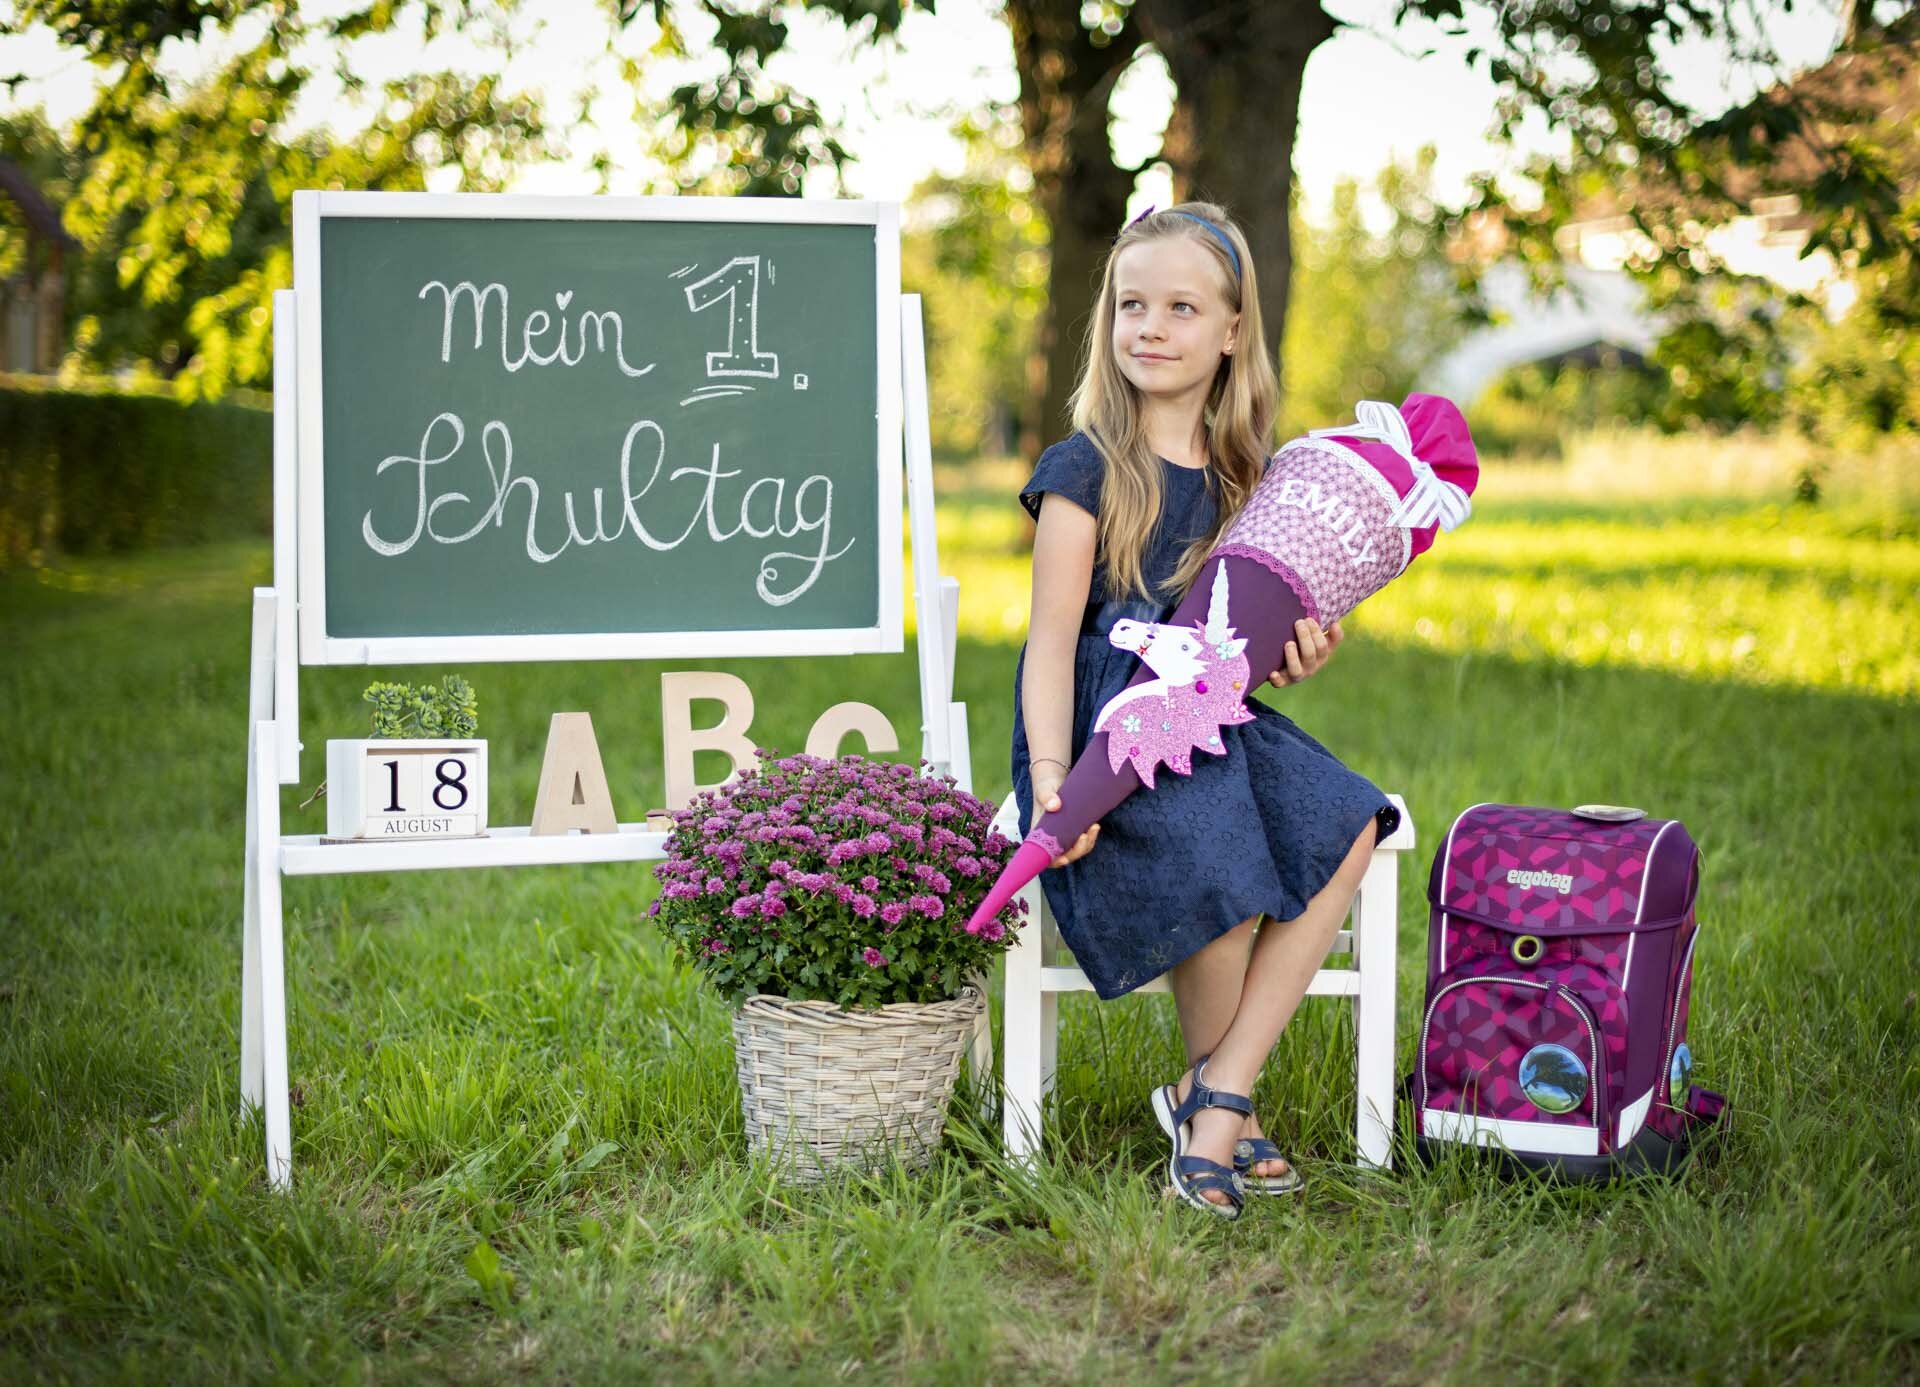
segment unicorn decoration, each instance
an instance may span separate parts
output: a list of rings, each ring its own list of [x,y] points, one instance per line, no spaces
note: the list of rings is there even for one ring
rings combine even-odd
[[[1195,749],[1221,755],[1220,728],[1254,720],[1244,701],[1251,668],[1245,653],[1249,641],[1237,637],[1228,620],[1229,574],[1224,563],[1214,572],[1206,619],[1189,627],[1127,620],[1115,621],[1108,640],[1116,648],[1135,651],[1156,678],[1129,686],[1100,709],[1093,730],[1108,733],[1107,758],[1111,772],[1130,762],[1143,785],[1153,789],[1157,764],[1162,762],[1181,775],[1191,774],[1191,754]]]
[[[965,927],[976,933],[1079,835],[1142,785],[1153,789],[1160,764],[1191,776],[1194,752],[1226,755],[1225,729],[1255,719],[1246,702],[1252,680],[1280,667],[1286,643],[1302,616],[1330,626],[1401,573],[1443,533],[1467,520],[1478,475],[1477,457],[1464,419],[1451,400],[1414,393],[1398,408],[1377,400],[1359,402],[1355,423],[1312,432],[1283,446],[1228,527],[1181,605],[1163,622],[1115,621],[1108,639],[1143,659],[1133,681],[1099,711],[1086,745],[1060,788],[1061,809],[1041,815]]]

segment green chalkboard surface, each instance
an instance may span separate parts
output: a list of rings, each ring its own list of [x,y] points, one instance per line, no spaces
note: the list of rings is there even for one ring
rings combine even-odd
[[[758,220],[533,217],[460,215],[368,216],[364,195],[350,214],[309,219],[317,245],[324,628],[327,639],[553,636],[574,633],[804,631],[875,627],[881,617],[883,469],[899,462],[881,438],[883,378],[881,319],[893,224],[780,221],[777,202]],[[302,398],[302,468],[312,434]],[[317,376],[302,355],[302,392]]]

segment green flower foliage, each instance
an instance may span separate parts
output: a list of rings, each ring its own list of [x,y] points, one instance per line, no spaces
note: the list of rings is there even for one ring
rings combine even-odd
[[[459,675],[446,675],[437,687],[431,684],[416,686],[379,680],[367,686],[362,699],[373,708],[371,734],[379,739],[412,737],[464,739],[478,735],[477,697],[471,685]]]

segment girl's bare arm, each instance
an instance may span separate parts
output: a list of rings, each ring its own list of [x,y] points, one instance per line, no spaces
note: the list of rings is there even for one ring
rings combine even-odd
[[[1071,759],[1074,658],[1083,613],[1089,595],[1096,548],[1096,517],[1059,493],[1049,492],[1042,499],[1032,555],[1032,603],[1021,694],[1030,759],[1052,758],[1063,777]]]

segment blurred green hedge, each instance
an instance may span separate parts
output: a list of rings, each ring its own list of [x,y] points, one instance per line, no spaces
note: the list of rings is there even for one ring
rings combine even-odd
[[[63,385],[43,377],[0,374],[0,567],[35,561],[48,552],[94,553],[270,533],[272,510],[271,412],[256,402],[183,403],[163,386],[134,386],[105,380]]]

